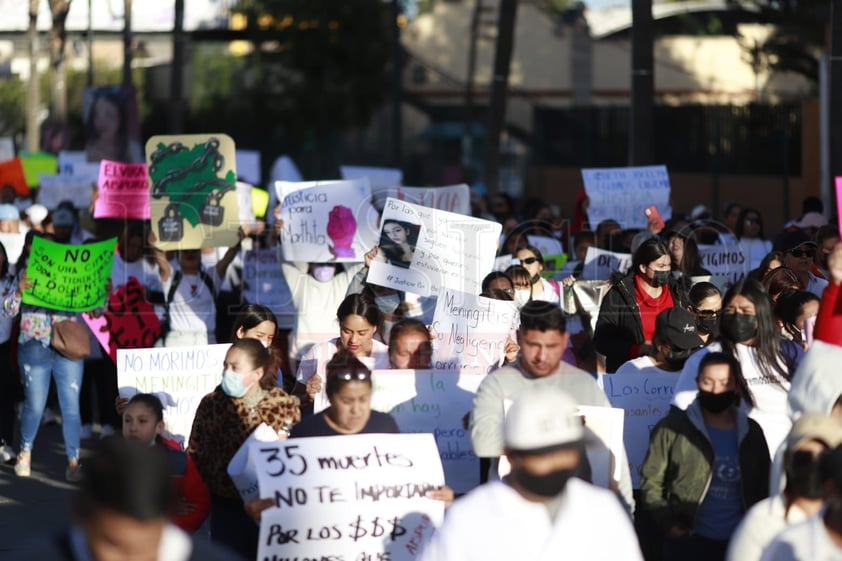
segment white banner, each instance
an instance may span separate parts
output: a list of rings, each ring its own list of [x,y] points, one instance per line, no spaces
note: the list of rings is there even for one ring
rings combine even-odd
[[[258,474],[261,498],[274,498],[275,506],[262,513],[258,554],[260,560],[288,559],[409,561],[415,559],[424,543],[443,520],[443,502],[425,497],[426,492],[445,483],[435,441],[430,434],[373,434],[293,439],[274,444],[258,443],[252,444],[251,453]]]
[[[457,493],[466,493],[479,484],[479,461],[472,449],[469,430],[465,428],[465,419],[471,410],[475,393],[484,376],[427,370],[390,370],[386,371],[374,371],[372,376],[373,390],[371,407],[375,410],[390,413],[395,419],[402,433],[430,433],[434,436],[443,465],[446,483]]]
[[[217,345],[169,348],[117,349],[117,368],[119,395],[128,399],[137,393],[151,393],[157,395],[163,402],[166,430],[181,443],[188,443],[195,413],[202,398],[213,390],[221,381],[224,357],[230,344],[215,344]]]
[[[657,166],[608,168],[596,169],[582,169],[582,176],[589,201],[588,214],[589,220],[594,228],[603,220],[614,219],[624,228],[646,228],[648,219],[644,214],[644,208],[655,204],[664,220],[671,218],[670,195],[670,185],[666,165]]]
[[[486,374],[499,363],[505,353],[506,340],[514,331],[519,316],[514,302],[493,299],[455,291],[445,288],[438,297],[431,327],[435,338],[433,349],[433,367],[438,370],[454,370],[471,374]]]
[[[367,280],[372,283],[425,296],[437,296],[443,287],[465,292],[478,294],[481,290],[481,280],[492,270],[501,229],[499,223],[428,208],[389,198],[381,218],[380,252],[370,267]]]
[[[614,272],[619,272],[626,275],[632,264],[632,255],[612,252],[593,247],[588,247],[582,271],[582,280],[609,280],[611,276]]]
[[[39,188],[37,198],[38,202],[51,210],[57,209],[59,203],[65,200],[71,200],[76,208],[88,208],[91,203],[91,198],[97,179],[84,176],[47,175],[39,173]]]
[[[623,438],[634,488],[639,488],[640,469],[648,449],[650,433],[655,424],[663,418],[669,411],[674,386],[677,379],[677,374],[650,373],[630,373],[621,375],[605,374],[599,375],[598,381],[612,405],[625,411],[625,422],[623,428]]]
[[[366,252],[376,244],[376,212],[370,202],[370,189],[366,179],[349,181],[297,182],[278,181],[275,185],[279,199],[282,203],[281,217],[284,221],[281,236],[284,259],[288,261],[323,262],[362,262]]]
[[[372,194],[375,207],[380,211],[384,208],[386,199],[390,197],[426,207],[471,216],[470,201],[470,188],[464,184],[459,185],[435,187],[410,187],[398,186],[378,188],[372,187]]]

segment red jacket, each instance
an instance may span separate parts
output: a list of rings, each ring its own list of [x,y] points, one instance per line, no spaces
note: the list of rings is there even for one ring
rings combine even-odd
[[[160,436],[158,443],[167,453],[170,460],[174,502],[174,512],[170,517],[171,521],[180,528],[189,533],[196,531],[203,523],[210,510],[210,494],[192,458],[182,451],[178,443]]]
[[[839,334],[842,333],[842,301],[840,298],[840,286],[836,285],[831,282],[825,289],[822,298],[818,314],[814,331],[814,339],[819,340],[836,345],[842,345],[842,339]]]

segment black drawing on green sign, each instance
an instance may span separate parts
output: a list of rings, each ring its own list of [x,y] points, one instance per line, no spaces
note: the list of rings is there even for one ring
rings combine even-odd
[[[183,219],[194,227],[200,223],[215,227],[221,225],[224,217],[224,209],[221,205],[221,201],[226,192],[234,190],[236,177],[232,170],[227,171],[222,179],[218,175],[224,164],[224,157],[219,151],[220,141],[213,137],[190,148],[177,141],[166,145],[160,142],[150,158],[149,174],[152,181],[151,197],[155,199],[169,197],[170,203],[165,209],[163,218],[159,222],[159,238],[163,241],[179,241],[184,235]]]

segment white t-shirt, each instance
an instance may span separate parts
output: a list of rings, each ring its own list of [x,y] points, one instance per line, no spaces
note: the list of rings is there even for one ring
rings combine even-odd
[[[792,424],[788,414],[787,396],[791,386],[790,382],[782,378],[770,379],[761,373],[757,364],[755,348],[738,343],[736,347],[736,357],[741,366],[744,378],[754,397],[755,405],[749,412],[749,416],[755,420],[762,428],[769,448],[771,457],[786,437]],[[718,352],[722,350],[721,344],[717,341],[695,352],[687,361],[676,382],[672,404],[684,410],[695,400],[697,392],[696,380],[700,361],[709,352]]]
[[[678,376],[679,372],[677,371],[668,371],[655,366],[653,359],[649,356],[642,356],[630,360],[622,364],[616,371],[614,375],[629,374],[670,374]]]
[[[187,275],[183,274],[170,304],[170,331],[206,331],[213,334],[216,327],[216,297],[221,281],[215,267],[205,270],[205,274],[209,277],[213,286],[213,292],[210,291],[200,275]],[[163,284],[164,297],[168,295],[177,272],[173,270],[167,280]]]
[[[741,238],[739,243],[744,253],[748,263],[749,270],[753,270],[759,267],[760,264],[767,254],[771,252],[773,248],[772,244],[769,240],[757,238]]]
[[[781,532],[766,548],[761,557],[761,561],[842,561],[842,550],[833,543],[824,525],[821,512],[802,523],[790,527]]]
[[[787,510],[783,496],[779,494],[768,498],[754,505],[746,514],[735,531],[730,541],[725,561],[759,561],[764,550],[780,532],[789,526],[804,522],[808,517],[806,513],[794,504]]]

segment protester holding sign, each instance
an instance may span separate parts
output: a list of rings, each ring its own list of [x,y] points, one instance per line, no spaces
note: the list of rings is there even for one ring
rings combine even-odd
[[[652,431],[649,449],[641,471],[641,509],[652,517],[664,536],[664,561],[722,561],[725,556],[728,540],[747,509],[768,496],[769,452],[762,428],[738,406],[741,399],[752,405],[752,399],[744,384],[739,362],[731,354],[716,352],[707,354],[698,365],[697,386],[699,394],[686,410],[666,416]]]
[[[584,433],[580,417],[575,415],[577,400],[555,387],[536,387],[523,390],[515,399],[504,422],[499,429],[504,452],[511,462],[512,472],[505,480],[491,482],[476,489],[452,506],[443,524],[421,553],[420,561],[486,561],[524,559],[581,559],[604,561],[633,561],[642,559],[637,541],[628,517],[612,494],[577,479],[575,475],[584,457]],[[593,528],[610,528],[610,539],[594,539]]]
[[[337,309],[337,317],[340,327],[340,333],[338,337],[312,347],[303,358],[299,366],[296,376],[297,383],[304,386],[307,394],[312,400],[320,396],[319,402],[322,408],[327,404],[323,389],[323,384],[325,377],[325,366],[339,350],[345,350],[358,359],[370,369],[382,369],[389,368],[388,347],[374,337],[381,324],[381,312],[374,302],[361,294],[351,294],[344,299]]]
[[[491,372],[481,383],[476,394],[470,419],[471,440],[474,451],[478,457],[496,459],[504,453],[505,444],[503,430],[506,406],[529,388],[548,389],[559,389],[572,396],[579,405],[591,405],[601,407],[610,407],[609,400],[590,374],[562,361],[562,356],[567,348],[569,336],[561,309],[556,305],[548,302],[532,301],[525,305],[520,312],[521,323],[519,331],[520,357],[518,362]],[[625,457],[615,459],[621,466],[619,491],[631,512],[633,503],[630,474]],[[496,466],[492,465],[493,475],[496,475]]]
[[[603,299],[595,329],[593,341],[598,352],[605,356],[607,373],[613,373],[625,361],[651,352],[656,318],[659,313],[674,306],[686,307],[686,298],[672,277],[670,272],[671,262],[670,255],[663,243],[656,239],[647,239],[635,252],[630,273],[616,281]]]
[[[221,384],[202,399],[196,412],[187,451],[196,463],[211,495],[210,531],[212,540],[224,544],[249,559],[256,558],[258,528],[245,513],[240,495],[227,473],[228,464],[252,431],[263,421],[281,435],[300,419],[299,401],[276,386],[276,373],[269,369],[270,353],[257,339],[240,339],[233,342],[225,357]]]
[[[21,315],[18,355],[18,360],[24,385],[25,400],[21,420],[21,446],[15,467],[16,476],[25,477],[31,476],[31,453],[45,407],[51,379],[55,380],[62,416],[62,429],[68,462],[65,478],[73,483],[81,479],[79,459],[81,421],[79,409],[79,390],[82,384],[83,359],[73,353],[79,349],[66,348],[64,355],[54,345],[54,335],[60,322],[73,322],[70,327],[75,328],[77,311],[90,310],[102,304],[106,293],[105,284],[110,272],[115,240],[97,249],[92,246],[79,247],[53,244],[40,235],[33,235],[32,244],[24,249],[25,268],[19,268],[16,285],[3,300],[3,314],[9,317]]]
[[[183,452],[179,444],[163,437],[162,432],[164,428],[163,406],[160,399],[156,395],[140,393],[133,396],[128,402],[122,415],[122,434],[125,439],[137,441],[165,452],[170,460],[172,488],[175,494],[170,520],[176,525],[187,532],[194,532],[202,525],[210,510],[210,500],[207,488],[192,458]]]
[[[725,295],[720,323],[721,335],[720,340],[708,345],[688,359],[676,384],[673,404],[685,410],[697,394],[695,379],[699,363],[706,353],[723,351],[732,356],[738,361],[754,405],[749,415],[763,427],[766,440],[772,450],[776,450],[790,429],[791,423],[787,413],[787,394],[791,386],[792,375],[804,354],[799,346],[782,339],[779,328],[773,317],[770,301],[762,287],[754,281],[745,280],[732,287]]]
[[[544,270],[543,257],[540,251],[535,246],[528,245],[517,250],[516,257],[519,262],[531,275],[530,280],[532,286],[531,299],[556,303],[560,302],[560,287],[557,281],[553,280],[544,279],[541,274]]]
[[[656,352],[652,355],[646,355],[627,361],[616,370],[616,375],[640,373],[676,373],[681,371],[688,357],[703,345],[702,339],[698,335],[694,316],[688,311],[678,308],[671,308],[662,312],[657,316],[655,330],[652,341]]]

